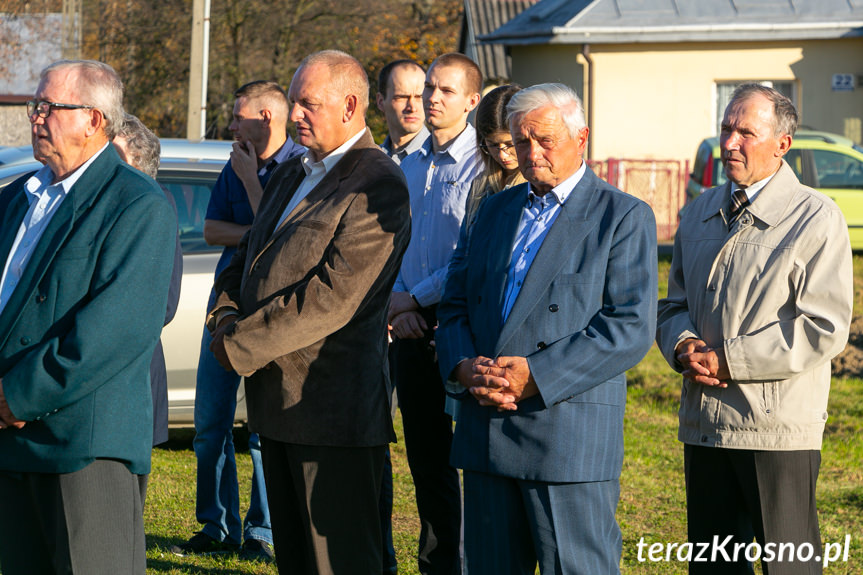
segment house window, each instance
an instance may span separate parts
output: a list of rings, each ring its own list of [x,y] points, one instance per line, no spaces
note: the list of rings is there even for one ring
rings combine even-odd
[[[718,136],[721,130],[721,125],[725,110],[731,98],[732,93],[736,87],[743,83],[755,82],[775,89],[790,99],[795,106],[797,105],[795,84],[793,81],[747,80],[746,81],[728,82],[718,82],[715,84],[716,88],[716,108],[715,135]]]

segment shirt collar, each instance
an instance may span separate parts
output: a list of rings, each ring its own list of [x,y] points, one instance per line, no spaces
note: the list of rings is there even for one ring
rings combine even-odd
[[[766,178],[749,186],[745,190],[750,201],[748,211],[769,225],[775,226],[784,212],[789,195],[781,193],[775,194],[765,188],[775,180],[775,187],[790,186],[800,182],[787,162],[783,159],[782,164],[777,172]],[[714,188],[710,191],[709,197],[705,198],[708,202],[703,213],[703,223],[723,212],[727,209],[731,195],[737,187],[732,181],[727,181],[722,187]],[[755,194],[762,198],[757,204],[753,203]],[[721,189],[728,189],[723,193]]]
[[[28,202],[32,204],[44,191],[50,187],[55,186],[62,194],[66,195],[86,170],[107,147],[110,142],[106,142],[104,146],[100,149],[78,168],[63,180],[54,184],[50,183],[54,180],[54,174],[48,165],[45,165],[25,182],[25,189],[28,193]]]
[[[747,187],[742,189],[749,199],[750,203],[754,201],[755,198],[758,194],[770,181],[778,172],[778,171],[759,181],[754,183]],[[737,189],[741,189],[732,183],[730,190],[730,195]]]
[[[424,125],[407,144],[398,149],[391,149],[391,153],[402,155],[408,155],[419,149],[429,137],[430,133]],[[391,140],[389,145],[392,146]]]
[[[564,204],[584,175],[586,170],[586,163],[583,159],[581,165],[575,173],[556,186],[548,193],[544,197],[549,201],[553,201],[562,205]],[[540,198],[533,191],[530,183],[528,186],[528,200],[529,204],[533,202],[535,198]]]
[[[472,125],[468,123],[465,128],[450,144],[446,149],[437,151],[436,154],[448,154],[456,163],[460,163],[466,157],[471,156],[477,153],[476,131]],[[433,152],[433,138],[428,136],[419,149],[423,155],[427,155]]]
[[[311,150],[308,150],[302,154],[302,166],[307,176],[316,168],[322,167],[325,173],[329,172],[337,163],[346,152],[357,143],[366,131],[364,126],[360,131],[334,150],[321,160],[317,162],[314,161]]]
[[[291,151],[292,146],[289,146],[289,140],[286,140],[276,153],[273,156],[268,164],[268,165],[274,162],[277,164],[281,163],[288,159]]]

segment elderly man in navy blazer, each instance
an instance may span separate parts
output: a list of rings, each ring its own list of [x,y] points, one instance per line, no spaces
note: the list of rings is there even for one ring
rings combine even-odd
[[[651,345],[655,321],[657,280],[655,221],[649,206],[601,181],[582,161],[588,135],[582,104],[574,91],[560,84],[542,84],[518,92],[507,107],[520,168],[529,183],[502,192],[485,200],[468,235],[464,229],[449,269],[444,296],[438,311],[439,327],[436,338],[441,371],[449,392],[462,400],[452,448],[453,464],[464,470],[465,526],[465,566],[469,575],[533,574],[538,561],[542,574],[618,574],[622,539],[615,517],[623,455],[623,421],[626,390],[625,371],[640,361]]]
[[[31,177],[23,177],[0,193],[0,388],[0,567],[4,575],[33,575],[67,573],[144,575],[145,571],[145,539],[138,475],[149,473],[153,427],[149,367],[165,315],[178,224],[171,206],[154,180],[123,162],[109,141],[123,122],[122,84],[112,68],[95,61],[63,61],[44,69],[35,97],[28,104],[34,155],[46,165]]]

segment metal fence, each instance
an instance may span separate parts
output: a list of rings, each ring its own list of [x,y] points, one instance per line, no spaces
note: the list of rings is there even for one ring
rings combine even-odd
[[[592,160],[588,163],[597,175],[616,187],[643,200],[652,207],[656,219],[658,240],[665,241],[673,239],[678,225],[678,214],[685,200],[685,193],[689,170],[689,161],[622,159],[611,158],[606,160]]]

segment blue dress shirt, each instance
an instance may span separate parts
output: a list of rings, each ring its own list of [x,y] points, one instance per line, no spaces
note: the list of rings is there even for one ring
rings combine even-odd
[[[546,236],[560,213],[560,209],[584,174],[586,163],[582,162],[581,167],[572,175],[542,197],[536,195],[528,185],[528,197],[518,226],[507,275],[501,321],[501,325],[504,324],[517,298],[526,276]]]
[[[441,297],[449,260],[458,240],[460,227],[465,211],[466,200],[472,181],[483,170],[474,127],[468,124],[445,150],[434,152],[432,148],[433,138],[429,137],[418,150],[404,159],[401,164],[409,187],[412,223],[411,240],[402,261],[401,269],[393,290],[409,292],[423,308],[439,303]]]
[[[102,148],[71,174],[62,181],[52,184],[55,175],[48,166],[44,166],[24,183],[29,206],[5,264],[0,282],[0,311],[1,313],[18,283],[35,248],[49,223],[68,193],[84,172],[107,147],[107,142]]]

